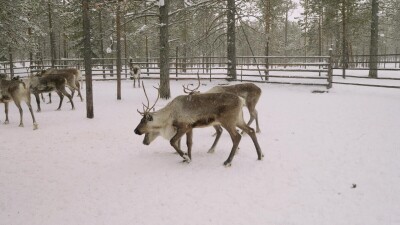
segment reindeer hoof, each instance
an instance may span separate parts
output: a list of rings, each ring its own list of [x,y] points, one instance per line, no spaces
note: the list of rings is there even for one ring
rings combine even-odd
[[[4,124],[9,124],[9,121],[5,121]]]
[[[186,155],[181,156],[184,158],[183,162],[190,163],[191,162],[190,158]]]
[[[24,127],[24,125],[23,124],[19,124],[19,127]]]
[[[37,130],[38,128],[38,124],[34,124],[33,126],[33,130]]]
[[[224,164],[225,167],[231,167],[232,163],[231,165],[231,162],[229,162],[225,161]]]
[[[216,149],[212,148],[210,149],[209,149],[207,153],[214,153],[216,151],[214,150]]]

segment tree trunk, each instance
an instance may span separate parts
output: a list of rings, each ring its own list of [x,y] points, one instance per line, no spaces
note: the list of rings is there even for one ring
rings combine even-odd
[[[117,55],[116,60],[117,60],[116,64],[117,68],[117,100],[121,100],[121,72],[122,68],[121,49],[121,27],[120,8],[120,1],[117,2],[117,3],[116,22],[116,28],[117,48]]]
[[[168,16],[169,0],[160,0],[160,9],[159,7],[160,15],[160,90],[159,88],[160,93],[160,97],[164,99],[170,99],[170,94],[169,71],[169,45],[168,41],[169,37],[168,26],[169,25]]]
[[[68,45],[67,40],[66,29],[64,25],[63,28],[63,49],[64,53],[63,51],[63,56],[65,59],[68,58]],[[65,0],[63,0],[63,6],[65,6]],[[65,65],[67,65],[67,61],[65,61]]]
[[[235,1],[233,0],[228,0],[227,8],[227,54],[228,64],[227,62],[228,68],[228,75],[230,79],[235,80],[237,79],[236,68],[236,42],[235,21],[235,16],[236,12]]]
[[[187,47],[188,33],[187,18],[187,14],[185,10],[183,10],[182,15],[183,13],[182,19],[183,21],[180,26],[180,32],[181,30],[180,37],[181,41],[180,41],[182,46],[181,50],[182,54],[181,53],[182,61],[182,72],[186,72],[187,53]],[[185,0],[180,0],[179,4],[180,4],[179,8],[184,9],[185,7]],[[178,63],[178,58],[177,61]]]
[[[54,34],[52,20],[52,7],[51,0],[49,0],[48,3],[48,14],[49,26],[50,46],[51,64],[52,67],[55,67],[56,53],[56,47]]]
[[[265,47],[264,52],[266,57],[265,60],[265,80],[268,80],[268,76],[269,74],[268,70],[269,66],[269,59],[268,61],[269,51],[270,33],[271,18],[270,5],[270,0],[264,0],[264,13],[265,31],[265,36],[266,34],[265,41]]]
[[[105,64],[104,57],[105,59],[104,52],[104,42],[103,31],[102,14],[102,9],[101,9],[97,12],[99,12],[98,17],[99,21],[99,25],[100,41],[100,54],[102,59],[101,60],[102,67],[103,71],[103,78],[106,78],[105,71]]]
[[[284,38],[284,55],[287,56],[288,56],[287,52],[288,38],[288,18],[289,8],[288,3],[286,3],[285,16],[285,24],[284,31],[285,29]]]
[[[82,0],[83,16],[83,22],[84,44],[84,58],[85,72],[86,94],[86,102],[87,114],[87,118],[94,118],[93,103],[92,77],[92,67],[91,52],[92,54],[91,45],[91,41],[90,43],[91,38],[90,29],[91,29],[89,12],[89,1],[91,0]]]
[[[126,27],[127,21],[125,15],[123,18],[123,27],[124,43],[124,53],[125,61],[124,65],[125,69],[125,79],[127,78],[128,70],[128,56],[127,39],[127,25]],[[124,9],[124,13],[122,14],[126,15],[126,9]]]
[[[29,56],[30,68],[30,72],[32,75],[33,63],[33,55],[32,50],[30,47]],[[29,38],[31,41],[32,35],[32,28],[30,27],[29,26],[28,31]]]
[[[371,26],[371,30],[370,57],[370,64],[369,77],[372,78],[377,78],[378,76],[377,68],[378,66],[378,38],[378,24],[379,26],[378,18],[379,4],[378,0],[372,0],[372,11],[371,20],[372,18]]]
[[[348,67],[348,61],[349,57],[348,55],[347,36],[347,30],[346,26],[347,21],[346,14],[347,14],[346,9],[347,0],[342,0],[342,40],[342,52],[343,74],[343,78],[345,78],[345,71]]]
[[[148,41],[148,37],[146,33],[145,35],[145,50],[146,64],[146,68],[147,76],[149,76],[149,54]],[[145,16],[145,24],[147,27],[147,16]],[[147,5],[145,2],[145,6],[147,7]]]
[[[13,50],[11,46],[9,46],[9,59],[10,67],[9,69],[10,73],[10,77],[13,78],[14,76],[14,69],[13,54]]]

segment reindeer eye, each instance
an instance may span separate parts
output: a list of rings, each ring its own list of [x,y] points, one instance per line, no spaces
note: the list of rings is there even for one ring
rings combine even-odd
[[[150,115],[146,115],[146,120],[149,121],[153,121],[153,117]]]

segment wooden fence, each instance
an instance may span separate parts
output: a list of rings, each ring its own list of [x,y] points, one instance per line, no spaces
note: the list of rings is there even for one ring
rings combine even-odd
[[[377,87],[400,88],[400,64],[398,55],[390,55],[390,59],[380,60],[379,67],[379,78],[368,78],[368,61],[364,58],[358,57],[356,61],[349,62],[349,68],[342,69],[339,60],[333,56],[293,56],[289,57],[283,56],[241,56],[237,57],[237,75],[236,80],[246,82],[255,82],[277,84],[310,85],[315,86],[322,86],[328,88],[332,87],[332,84],[357,85]],[[231,79],[227,74],[227,59],[224,57],[190,57],[188,58],[170,57],[170,79],[196,79],[198,73],[201,79],[215,80],[222,79],[220,80]],[[27,76],[32,73],[51,67],[51,60],[41,60],[30,63],[29,61],[0,62],[0,73],[6,73],[15,76]],[[159,63],[158,58],[152,58],[142,59],[138,58],[136,59],[122,59],[123,64],[122,73],[122,79],[129,79],[129,65],[134,64],[139,65],[142,69],[142,79],[159,79]],[[93,61],[93,80],[108,80],[116,79],[116,58],[95,58]],[[56,68],[73,67],[83,69],[83,59],[61,59],[56,62]],[[361,80],[368,80],[366,83]]]
[[[256,57],[244,57],[241,56],[237,58],[237,80],[242,81],[270,83],[289,84],[329,86],[329,64],[330,57],[326,56],[319,57],[315,56],[307,57],[300,56],[294,57],[273,56],[267,57],[260,56]],[[196,79],[198,73],[201,79],[217,80],[220,79],[230,79],[227,76],[227,59],[223,57],[200,57],[180,58],[172,57],[170,60],[170,79]],[[24,61],[4,62],[0,62],[0,73],[4,73],[23,77],[51,67],[51,60],[41,60],[34,62]],[[123,59],[122,79],[129,79],[129,64],[134,64],[139,65],[142,69],[142,78],[147,79],[159,79],[159,65],[158,58],[150,58],[148,59],[135,59],[131,60]],[[93,59],[93,80],[115,79],[116,71],[116,59],[112,58],[107,58],[103,59]],[[83,69],[83,59],[62,59],[57,61],[56,66],[58,68],[73,67]]]
[[[340,60],[340,56],[332,56],[333,64],[333,84],[363,86],[372,87],[395,88],[400,88],[400,54],[387,54],[378,56],[377,66],[378,78],[373,78],[369,77],[370,65],[370,55],[356,55],[352,57],[347,66],[343,65]]]

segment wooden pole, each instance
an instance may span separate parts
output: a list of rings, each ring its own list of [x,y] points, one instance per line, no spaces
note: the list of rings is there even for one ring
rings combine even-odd
[[[328,89],[332,88],[332,82],[333,72],[332,67],[333,59],[332,61],[333,54],[333,50],[332,46],[333,48],[332,44],[330,49],[329,47],[329,58],[328,62],[329,60],[328,71],[328,77],[327,79],[328,83],[327,87]]]

